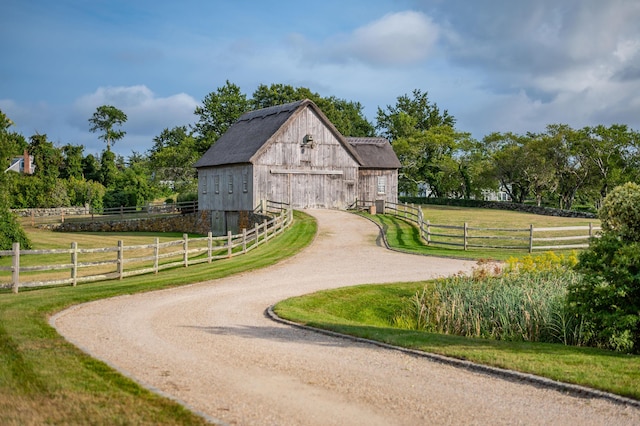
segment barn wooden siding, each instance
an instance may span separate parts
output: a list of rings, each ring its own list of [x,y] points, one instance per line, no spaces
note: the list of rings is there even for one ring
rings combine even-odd
[[[358,192],[358,200],[367,201],[383,200],[390,203],[397,203],[398,183],[398,174],[396,170],[360,169],[359,173]],[[384,179],[384,189],[379,188],[380,178]]]
[[[359,164],[349,153],[331,130],[325,126],[318,115],[310,108],[304,108],[295,115],[289,124],[273,137],[271,141],[254,159],[254,201],[255,205],[262,199],[284,202],[295,208],[346,208],[354,202],[356,197],[357,177]],[[308,134],[313,136],[313,142],[304,143]]]
[[[251,211],[254,209],[253,188],[253,172],[251,164],[242,164],[238,165],[232,165],[198,169],[199,193],[199,210],[226,211]]]

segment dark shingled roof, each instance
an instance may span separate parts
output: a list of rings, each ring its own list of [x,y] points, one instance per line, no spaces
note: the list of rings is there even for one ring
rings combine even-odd
[[[396,169],[402,167],[396,155],[387,139],[380,137],[347,137],[346,139],[349,144],[353,146],[361,160],[361,165],[363,168],[376,169]]]
[[[294,113],[298,108],[308,101],[299,101],[290,103],[248,112],[241,116],[209,149],[195,164],[195,168],[240,163],[249,163],[253,157],[258,151],[282,126]]]
[[[328,127],[334,131],[336,136],[345,148],[362,167],[373,169],[394,169],[402,167],[388,141],[383,138],[344,138],[313,102],[307,99],[300,101],[271,107],[245,113],[209,149],[195,164],[195,168],[243,163],[250,163],[253,158],[296,112],[304,107],[309,106],[315,110]]]

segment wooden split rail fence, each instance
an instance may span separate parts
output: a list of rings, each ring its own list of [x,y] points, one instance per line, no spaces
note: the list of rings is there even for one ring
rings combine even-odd
[[[462,226],[435,224],[424,218],[422,208],[418,206],[400,203],[378,202],[378,207],[374,207],[371,211],[392,215],[403,219],[416,225],[419,230],[421,239],[428,245],[444,245],[462,247],[464,251],[472,248],[495,249],[526,250],[530,253],[537,251],[572,249],[583,249],[589,246],[588,242],[601,228],[592,224],[581,226],[551,227],[536,227],[532,224],[527,228],[491,228],[471,227],[466,221]],[[369,201],[358,201],[357,208],[371,209],[377,203]]]
[[[114,247],[92,248],[80,248],[74,241],[69,249],[31,250],[21,250],[19,243],[14,243],[12,250],[0,251],[0,257],[11,257],[11,266],[0,266],[0,288],[11,288],[15,294],[21,288],[64,285],[113,279],[122,279],[126,277],[151,273],[157,274],[160,270],[177,267],[183,267],[215,260],[228,258],[248,252],[283,232],[293,221],[293,211],[285,205],[268,204],[273,215],[272,220],[266,220],[261,224],[255,224],[254,228],[235,235],[230,232],[225,236],[213,237],[210,231],[206,237],[189,238],[186,233],[181,240],[162,242],[157,237],[153,244],[124,246],[121,239]],[[47,256],[48,261],[46,265],[33,265],[40,260],[33,260]],[[6,283],[6,276],[10,276],[11,281]],[[28,262],[28,266],[20,265]]]

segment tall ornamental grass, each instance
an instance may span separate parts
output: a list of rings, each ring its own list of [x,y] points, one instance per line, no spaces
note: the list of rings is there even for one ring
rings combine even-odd
[[[550,252],[539,256],[527,256],[521,259],[510,258],[504,267],[481,263],[471,276],[460,275],[442,279],[430,283],[414,295],[399,314],[394,317],[394,325],[403,328],[422,330],[437,333],[511,341],[550,342],[581,346],[583,342],[582,324],[578,317],[569,313],[566,308],[567,286],[578,281],[581,277],[571,269],[578,262],[575,254],[564,256]]]

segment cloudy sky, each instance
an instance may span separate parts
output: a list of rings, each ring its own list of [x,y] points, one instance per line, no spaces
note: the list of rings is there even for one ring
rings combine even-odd
[[[458,130],[470,132],[478,140],[492,131],[541,132],[550,123],[565,123],[576,128],[591,125],[621,123],[640,131],[640,0],[328,0],[308,2],[289,0],[260,1],[68,0],[3,0],[0,17],[0,109],[17,124],[13,129],[26,137],[43,132],[56,144],[84,144],[86,154],[100,151],[105,147],[89,129],[88,120],[99,105],[111,104],[127,113],[126,136],[113,147],[123,156],[146,152],[162,129],[196,122],[193,110],[208,93],[224,85],[226,80],[237,84],[249,98],[259,84],[279,83],[307,87],[321,95],[362,102],[367,116],[373,123],[377,108],[394,104],[397,97],[418,88],[429,93],[430,100],[456,117]]]

